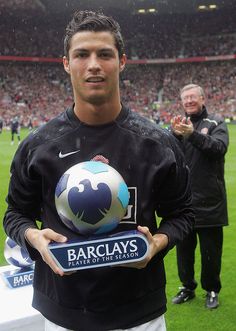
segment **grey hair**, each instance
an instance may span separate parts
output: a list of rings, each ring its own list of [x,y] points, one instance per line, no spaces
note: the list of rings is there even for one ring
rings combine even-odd
[[[197,88],[199,92],[200,96],[205,97],[205,94],[202,87],[196,84],[187,84],[189,85],[185,85],[180,91],[180,97],[184,91],[189,90],[193,88]]]

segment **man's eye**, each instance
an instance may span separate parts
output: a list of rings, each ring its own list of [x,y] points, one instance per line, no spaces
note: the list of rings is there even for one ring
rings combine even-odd
[[[77,56],[79,58],[83,58],[87,57],[87,54],[85,53],[78,53]]]
[[[101,52],[100,57],[106,58],[110,58],[111,56],[111,54],[109,53],[102,53]]]

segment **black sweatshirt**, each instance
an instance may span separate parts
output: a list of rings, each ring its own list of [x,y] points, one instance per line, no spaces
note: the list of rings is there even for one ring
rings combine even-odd
[[[165,278],[163,258],[169,249],[186,236],[193,228],[194,222],[189,181],[189,172],[176,139],[166,130],[160,128],[146,119],[124,107],[115,121],[105,125],[90,126],[80,122],[71,108],[32,133],[23,141],[15,155],[11,168],[11,177],[8,196],[8,207],[4,220],[4,227],[7,234],[20,245],[28,249],[31,257],[36,260],[35,267],[33,307],[40,311],[46,318],[63,327],[79,331],[109,330],[119,328],[130,328],[144,323],[161,315],[166,311]],[[77,163],[90,160],[99,155],[109,160],[109,164],[121,174],[128,186],[130,193],[130,215],[121,221],[115,232],[137,229],[137,225],[148,226],[152,235],[159,232],[168,235],[169,245],[165,250],[157,254],[144,269],[117,267],[103,267],[95,269],[81,270],[69,276],[58,277],[43,261],[38,252],[27,244],[24,237],[25,230],[29,227],[36,227],[36,220],[40,221],[42,228],[50,228],[66,236],[70,239],[75,239],[78,235],[65,226],[60,219],[55,208],[55,188],[62,174],[70,167]],[[156,214],[161,220],[157,225]]]

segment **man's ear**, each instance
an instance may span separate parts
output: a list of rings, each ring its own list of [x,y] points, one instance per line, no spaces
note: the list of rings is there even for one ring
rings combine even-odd
[[[121,73],[124,69],[127,61],[127,58],[125,54],[124,53],[120,59],[120,71]]]
[[[70,68],[69,61],[65,55],[63,58],[64,71],[65,70],[69,75],[70,73]]]

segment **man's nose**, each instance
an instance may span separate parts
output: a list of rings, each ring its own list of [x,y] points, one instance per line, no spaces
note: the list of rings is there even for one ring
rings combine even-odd
[[[91,54],[91,55],[89,59],[88,69],[91,71],[95,71],[96,72],[100,70],[101,69],[99,60],[96,54]]]

